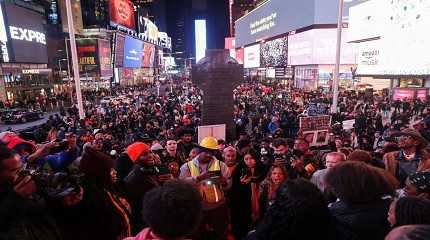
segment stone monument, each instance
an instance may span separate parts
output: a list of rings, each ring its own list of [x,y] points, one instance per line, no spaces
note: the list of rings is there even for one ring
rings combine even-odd
[[[243,66],[238,63],[234,58],[230,57],[228,50],[220,49],[206,50],[206,57],[200,60],[197,64],[192,67],[192,80],[203,92],[202,120],[201,125],[207,125],[226,124],[226,140],[230,141],[235,139],[235,124],[233,119],[234,115],[234,107],[233,90],[242,82],[243,76]]]

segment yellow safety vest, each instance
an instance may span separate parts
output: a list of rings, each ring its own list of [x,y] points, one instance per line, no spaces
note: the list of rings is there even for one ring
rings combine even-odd
[[[190,171],[192,177],[196,177],[200,176],[200,171],[199,166],[195,166],[197,165],[193,162],[195,161],[189,161],[187,164]],[[220,165],[220,161],[216,159],[214,159],[210,164],[208,168],[208,171],[219,171],[221,170]]]

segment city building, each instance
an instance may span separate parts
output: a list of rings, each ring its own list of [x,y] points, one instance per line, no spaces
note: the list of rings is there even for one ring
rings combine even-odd
[[[250,78],[283,80],[297,87],[306,89],[325,88],[330,89],[332,84],[334,69],[336,49],[336,32],[339,0],[330,0],[322,2],[317,0],[307,1],[281,0],[269,0],[261,3],[248,13],[235,22],[235,54],[238,61],[244,63],[245,73]],[[347,42],[347,25],[348,9],[359,1],[349,1],[344,4],[344,19],[341,64],[340,70],[342,86],[347,87],[353,84],[353,72],[356,66],[357,51],[354,45]]]
[[[229,22],[230,30],[229,28],[229,33],[230,37],[233,37],[235,32],[235,22],[240,18],[245,15],[250,11],[255,8],[256,4],[256,0],[229,0],[229,15],[230,17]]]
[[[221,1],[199,0],[177,0],[166,4],[167,32],[172,38],[172,54],[177,60],[178,65],[183,65],[187,62],[194,62],[196,46],[195,45],[195,29],[194,20],[206,20],[207,46],[208,49],[224,48],[224,38],[228,33],[228,2]]]
[[[3,29],[0,39],[1,50],[0,67],[0,101],[33,100],[41,96],[46,97],[53,95],[53,86],[56,82],[52,75],[52,70],[48,64],[49,60],[47,46],[53,42],[52,38],[48,35],[46,26],[47,24],[45,7],[48,6],[39,4],[48,2],[44,1],[30,2],[20,1],[13,2],[1,2],[0,7],[0,29]]]

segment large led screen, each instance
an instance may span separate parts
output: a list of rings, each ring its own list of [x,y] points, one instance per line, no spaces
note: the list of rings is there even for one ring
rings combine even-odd
[[[109,7],[110,21],[112,26],[117,26],[119,25],[128,28],[132,30],[135,30],[135,20],[134,7],[132,2],[128,0],[110,0],[109,3]]]
[[[195,40],[196,62],[200,61],[201,59],[205,57],[205,53],[207,45],[206,32],[206,20],[195,20]]]
[[[359,41],[365,39],[370,39],[375,38],[380,36],[382,27],[384,26],[380,26],[381,20],[384,16],[383,11],[381,11],[381,5],[382,1],[368,1],[350,8],[349,11],[349,20],[348,37],[348,41]]]
[[[328,64],[334,64],[336,59],[337,29],[331,28],[329,29],[314,29],[288,36],[288,65]],[[342,32],[343,35],[341,48],[341,64],[355,64],[357,61],[358,50],[356,44],[350,43],[347,42],[347,31],[345,28]]]
[[[99,39],[98,42],[99,61],[100,63],[100,73],[102,77],[112,77],[113,75],[112,63],[111,58],[111,51],[110,42],[106,40]]]
[[[80,74],[82,74],[86,75],[95,73],[98,74],[100,70],[99,64],[98,47],[98,40],[96,39],[76,39],[76,43],[78,59]]]
[[[127,36],[125,37],[124,48],[124,67],[129,68],[139,68],[142,66],[142,62],[143,48],[144,42],[140,40]]]
[[[1,4],[0,25],[0,36],[2,61],[5,62],[28,63],[48,63],[47,48],[47,41],[45,29],[43,21],[43,16],[37,13],[12,4]]]
[[[141,66],[148,68],[154,67],[155,53],[155,45],[148,43],[144,43],[143,56],[143,65]]]
[[[117,33],[116,32],[115,45],[115,67],[124,67],[124,49],[125,39],[125,35]]]
[[[260,40],[269,38],[302,28],[317,24],[336,24],[337,22],[339,0],[271,0],[262,4],[245,16],[236,21],[235,26],[236,47],[242,47]],[[348,16],[348,10],[351,5],[355,4],[355,1],[345,1],[344,6],[344,15]]]
[[[384,17],[378,18],[379,23],[374,26],[376,28],[383,26],[380,30],[380,39],[376,40],[359,43],[360,47],[359,55],[360,59],[357,70],[357,74],[364,75],[430,75],[430,61],[429,46],[430,32],[427,30],[430,29],[430,1],[421,1],[417,0],[405,1],[400,1],[380,0],[383,11],[379,11]],[[360,30],[365,32],[361,35],[366,35],[366,30],[374,33],[373,25],[366,29]]]
[[[282,38],[277,39],[270,41],[264,42],[261,46],[261,65],[267,67],[287,66],[288,37],[284,37]]]
[[[244,48],[244,68],[256,68],[260,67],[260,45],[258,44]]]

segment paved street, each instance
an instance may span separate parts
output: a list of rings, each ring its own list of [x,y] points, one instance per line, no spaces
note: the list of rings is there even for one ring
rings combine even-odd
[[[52,112],[50,113],[46,113],[44,114],[44,118],[37,121],[29,122],[21,124],[5,124],[1,123],[0,126],[0,132],[5,131],[10,128],[14,131],[18,131],[23,129],[38,125],[40,125],[46,122],[50,115],[53,115],[59,112]]]

